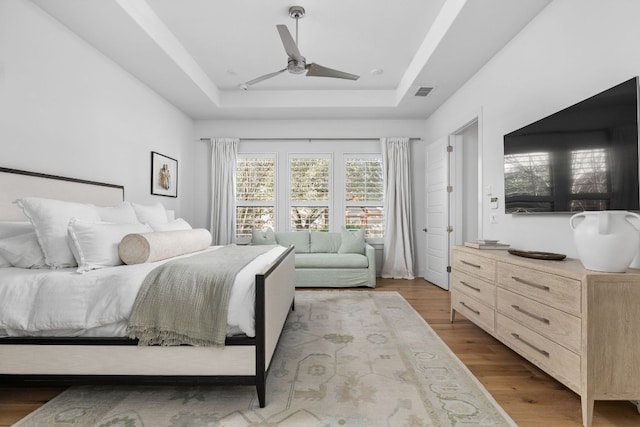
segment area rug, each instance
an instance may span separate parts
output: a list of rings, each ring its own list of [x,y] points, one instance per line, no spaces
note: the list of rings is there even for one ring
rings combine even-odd
[[[413,308],[397,292],[335,291],[297,291],[296,310],[290,314],[273,361],[267,384],[267,406],[260,409],[254,386],[94,386],[72,387],[18,423],[19,427],[44,426],[95,426],[108,427],[167,426],[175,427],[196,426],[358,426],[516,426],[511,419]]]

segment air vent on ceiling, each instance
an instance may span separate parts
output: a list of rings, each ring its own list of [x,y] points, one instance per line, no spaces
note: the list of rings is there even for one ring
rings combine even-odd
[[[414,96],[419,96],[424,97],[428,95],[432,90],[434,88],[430,87],[419,87],[419,88],[415,94]]]

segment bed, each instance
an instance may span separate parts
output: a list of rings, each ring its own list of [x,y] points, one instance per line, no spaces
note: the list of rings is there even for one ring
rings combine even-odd
[[[255,287],[253,312],[255,336],[240,333],[226,338],[224,347],[212,346],[139,346],[137,342],[109,328],[47,334],[2,331],[0,326],[0,382],[4,384],[23,384],[134,383],[138,384],[157,383],[191,383],[255,385],[260,408],[266,405],[266,380],[272,359],[288,314],[294,308],[294,259],[293,248],[284,248],[279,253],[260,265],[251,277]],[[21,196],[44,197],[103,206],[113,206],[124,201],[124,188],[120,186],[4,168],[0,168],[0,221],[24,221],[24,213],[12,202]],[[62,283],[75,280],[72,272],[62,270],[55,277]],[[135,266],[119,266],[106,268],[122,271]],[[36,276],[44,272],[25,271],[20,274]],[[107,271],[102,280],[109,284],[112,279]]]

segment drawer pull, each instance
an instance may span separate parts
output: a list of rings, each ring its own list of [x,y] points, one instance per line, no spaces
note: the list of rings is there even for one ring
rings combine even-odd
[[[477,315],[480,315],[480,312],[472,308],[466,304],[462,301],[460,301],[460,304]]]
[[[540,349],[535,346],[527,341],[523,339],[516,333],[512,333],[511,335],[518,340],[529,347],[533,349],[541,354],[546,357],[549,357],[549,353],[547,351],[543,350]]]
[[[513,304],[515,305],[511,305],[512,308],[519,312],[539,321],[543,323],[548,324],[550,323],[549,319],[539,316],[521,308],[517,305]]]
[[[480,269],[481,267],[480,265],[474,264],[464,260],[461,260],[461,264],[462,263],[466,265],[474,267]]]
[[[512,279],[520,283],[533,287],[543,290],[548,291],[551,289],[547,286],[541,285],[524,280],[519,278],[515,276],[512,276]]]
[[[477,292],[481,292],[481,289],[473,286],[469,284],[464,281],[459,281],[460,283],[461,284]]]

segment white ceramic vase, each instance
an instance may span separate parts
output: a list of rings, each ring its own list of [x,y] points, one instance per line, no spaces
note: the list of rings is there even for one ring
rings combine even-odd
[[[629,220],[635,217],[640,225],[640,215],[625,211],[595,211],[593,212],[583,212],[573,215],[570,219],[570,225],[573,231],[575,244],[584,267],[590,270],[605,272],[625,272],[640,249],[640,233],[637,227]]]

